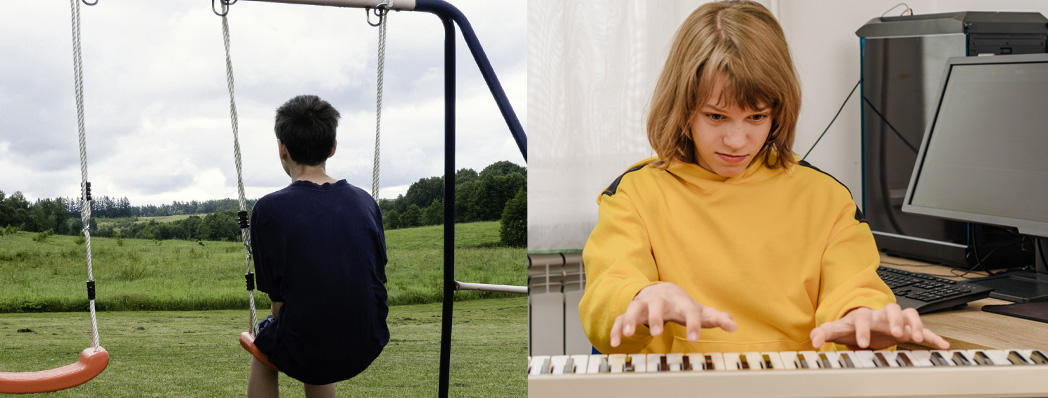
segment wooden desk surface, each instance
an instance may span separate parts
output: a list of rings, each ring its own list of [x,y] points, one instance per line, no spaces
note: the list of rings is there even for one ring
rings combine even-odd
[[[1044,323],[982,311],[981,308],[986,305],[1011,304],[1007,301],[991,298],[970,302],[966,307],[922,315],[921,318],[924,325],[949,341],[952,349],[1038,349],[1048,352],[1048,323]],[[881,258],[883,266],[928,274],[945,278],[958,280],[986,276],[985,273],[972,272],[962,277],[954,276],[962,272],[950,267],[930,264],[917,261],[892,257],[882,253]],[[931,349],[931,347],[918,344],[906,344],[899,347],[910,349]]]

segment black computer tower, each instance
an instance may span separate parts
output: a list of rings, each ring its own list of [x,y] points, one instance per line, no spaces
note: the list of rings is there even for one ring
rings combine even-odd
[[[966,268],[974,266],[976,256],[989,268],[1011,267],[1032,263],[1032,253],[1022,249],[1023,239],[1015,231],[989,226],[951,221],[931,217],[902,213],[901,207],[927,124],[933,117],[946,60],[951,57],[1009,54],[1042,53],[1048,51],[1048,19],[1039,13],[995,12],[959,12],[952,13],[873,18],[856,32],[860,39],[861,59],[862,147],[862,207],[880,249],[893,255]]]

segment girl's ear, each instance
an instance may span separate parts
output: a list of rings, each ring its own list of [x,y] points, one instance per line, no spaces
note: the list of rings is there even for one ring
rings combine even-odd
[[[332,147],[331,152],[328,157],[328,158],[332,157],[336,153],[337,145],[337,140],[333,143]]]

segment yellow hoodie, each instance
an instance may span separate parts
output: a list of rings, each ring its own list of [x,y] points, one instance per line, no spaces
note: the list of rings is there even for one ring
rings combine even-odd
[[[579,308],[582,325],[594,347],[603,353],[793,351],[812,350],[809,334],[816,325],[835,320],[856,307],[878,309],[895,300],[893,294],[876,273],[880,258],[871,231],[844,184],[804,162],[789,169],[770,169],[755,161],[740,176],[724,178],[693,164],[673,162],[664,170],[647,166],[654,158],[635,164],[598,197],[599,219],[583,251],[587,285]],[[739,328],[732,334],[719,329],[703,329],[698,343],[688,343],[683,325],[668,323],[662,336],[652,338],[644,326],[614,349],[609,344],[612,324],[642,288],[661,281],[676,283],[700,303],[730,313]],[[822,349],[834,349],[828,342]]]

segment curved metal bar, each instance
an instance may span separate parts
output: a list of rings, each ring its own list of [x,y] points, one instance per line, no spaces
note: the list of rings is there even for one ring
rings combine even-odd
[[[475,290],[482,291],[501,292],[523,294],[528,294],[528,288],[524,286],[504,285],[494,284],[470,283],[456,281],[456,290]]]
[[[459,26],[463,37],[474,58],[476,63],[496,102],[525,161],[527,161],[527,137],[477,37],[472,27],[462,12],[452,5],[442,0],[416,0],[415,11],[429,12],[452,19]]]

